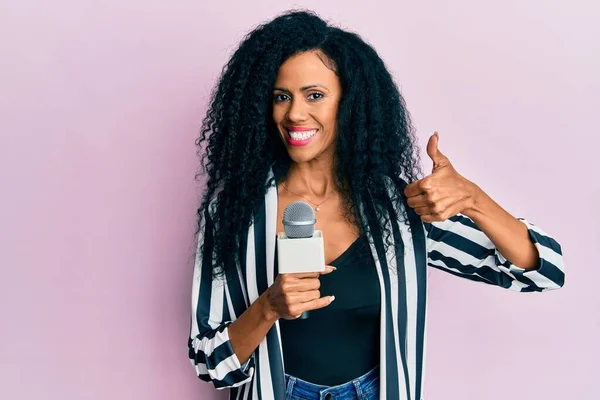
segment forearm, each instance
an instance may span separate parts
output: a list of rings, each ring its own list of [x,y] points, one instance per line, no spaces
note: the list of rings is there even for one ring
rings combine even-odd
[[[475,185],[473,207],[462,212],[465,215],[472,219],[475,223],[486,235],[494,244],[500,253],[513,264],[524,269],[535,268],[538,264],[539,254],[532,241],[530,240],[527,227],[505,210],[480,188]]]
[[[245,363],[267,334],[273,325],[279,319],[276,314],[268,305],[267,300],[268,288],[254,303],[232,323],[228,326],[229,338],[232,346],[241,364]]]

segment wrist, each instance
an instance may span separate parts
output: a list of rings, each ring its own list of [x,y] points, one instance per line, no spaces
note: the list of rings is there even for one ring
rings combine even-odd
[[[269,294],[270,288],[266,288],[268,289],[259,297],[259,303],[261,307],[262,317],[263,315],[264,320],[269,321],[267,322],[273,323],[280,318],[278,314],[272,306],[269,300]]]
[[[471,191],[470,199],[470,203],[469,201],[470,206],[463,210],[461,213],[471,218],[471,219],[476,218],[477,215],[482,213],[483,209],[483,204],[485,201],[485,192],[475,184],[471,182],[471,186],[470,193]]]

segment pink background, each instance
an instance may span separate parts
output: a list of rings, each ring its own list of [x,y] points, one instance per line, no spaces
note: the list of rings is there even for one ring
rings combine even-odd
[[[194,145],[209,93],[222,66],[244,34],[259,23],[296,4],[284,1],[222,2],[177,1],[53,1],[8,0],[0,3],[0,237],[2,274],[0,296],[0,399],[225,399],[225,394],[196,379],[187,355],[195,209],[202,186],[192,179],[198,165]],[[474,181],[515,216],[524,216],[550,233],[562,244],[568,273],[564,289],[544,294],[519,294],[467,281],[436,271],[430,271],[428,368],[425,399],[599,399],[600,336],[598,231],[600,195],[598,126],[600,77],[600,6],[595,2],[552,0],[485,2],[469,0],[414,2],[381,1],[354,5],[340,1],[302,3],[345,27],[356,31],[375,46],[399,81],[413,117],[422,149],[433,130],[440,131],[440,148],[466,177]],[[431,164],[423,150],[424,167],[429,172]]]

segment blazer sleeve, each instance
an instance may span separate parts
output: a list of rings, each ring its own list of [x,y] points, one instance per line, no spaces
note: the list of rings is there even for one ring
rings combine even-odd
[[[212,279],[212,260],[213,248],[212,223],[209,215],[205,212],[203,227],[200,231],[197,241],[197,250],[194,267],[192,290],[192,304],[191,327],[188,342],[189,358],[196,371],[196,375],[203,381],[212,382],[216,389],[223,389],[236,387],[242,385],[251,380],[255,369],[254,355],[242,366],[229,341],[229,325],[233,322],[230,316],[227,301],[229,296],[227,284],[225,279]],[[204,250],[200,249],[203,242]]]
[[[539,253],[538,266],[532,269],[524,269],[512,263],[503,256],[482,230],[477,227],[473,220],[461,213],[445,221],[429,223],[424,223],[427,234],[427,251],[428,265],[460,277],[476,281],[499,286],[520,292],[538,292],[561,288],[564,284],[564,271],[563,258],[560,244],[553,238],[538,227],[523,218],[517,218],[520,222],[526,225],[530,239],[534,244]]]

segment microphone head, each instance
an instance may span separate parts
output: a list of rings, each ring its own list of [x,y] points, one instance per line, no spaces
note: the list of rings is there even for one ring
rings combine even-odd
[[[285,209],[283,215],[283,224],[286,236],[289,238],[308,238],[313,236],[316,220],[313,208],[307,203],[303,201],[297,201],[289,204]]]

